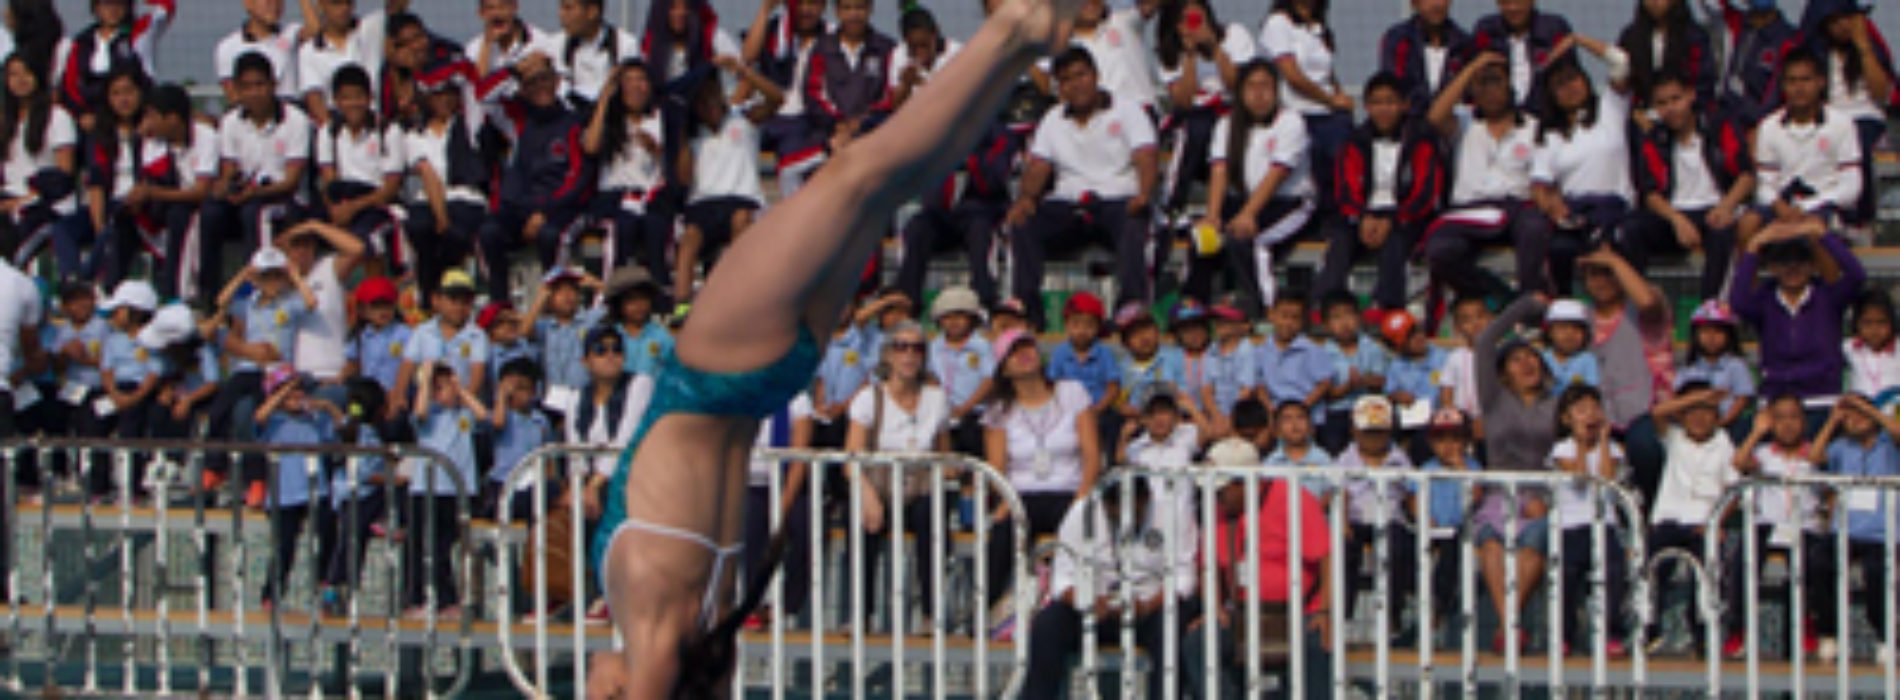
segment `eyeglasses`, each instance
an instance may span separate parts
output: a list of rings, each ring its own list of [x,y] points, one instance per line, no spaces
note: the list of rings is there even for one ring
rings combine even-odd
[[[624,353],[621,345],[617,343],[607,342],[603,342],[594,344],[588,348],[588,352],[593,355],[615,355]]]
[[[923,353],[927,351],[927,345],[922,342],[899,341],[889,343],[889,348],[893,352]]]

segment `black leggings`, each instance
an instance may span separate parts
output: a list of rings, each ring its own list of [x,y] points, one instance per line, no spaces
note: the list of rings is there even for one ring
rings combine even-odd
[[[1010,584],[1014,574],[1012,553],[1016,544],[1013,531],[1007,520],[1000,524],[989,521],[988,513],[992,511],[978,513],[981,520],[990,524],[987,552],[987,572],[988,603],[993,603],[1000,599],[1003,593],[1011,591]],[[1056,534],[1074,499],[1074,494],[1058,492],[1021,493],[1031,546],[1039,536]]]
[[[266,603],[278,600],[285,584],[285,579],[293,568],[298,552],[302,549],[301,538],[307,520],[314,517],[314,532],[318,540],[317,554],[312,566],[317,575],[321,575],[324,563],[335,548],[336,533],[334,513],[326,502],[318,501],[292,506],[280,506],[271,512],[273,544],[273,558],[269,576],[265,583],[262,598]]]
[[[453,549],[460,537],[457,514],[457,499],[453,496],[414,494],[409,496],[408,510],[404,522],[406,528],[404,569],[407,574],[407,602],[411,607],[429,604],[428,594],[433,586],[436,609],[458,606],[460,602],[456,587]]]

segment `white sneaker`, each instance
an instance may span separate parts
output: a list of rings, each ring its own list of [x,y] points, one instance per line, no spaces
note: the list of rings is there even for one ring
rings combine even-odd
[[[1893,647],[1885,643],[1877,643],[1875,646],[1874,659],[1875,663],[1884,667],[1891,663],[1893,658]]]
[[[1819,662],[1824,664],[1834,662],[1838,655],[1839,650],[1837,642],[1835,638],[1827,637],[1822,637],[1818,643],[1816,653],[1816,658]]]

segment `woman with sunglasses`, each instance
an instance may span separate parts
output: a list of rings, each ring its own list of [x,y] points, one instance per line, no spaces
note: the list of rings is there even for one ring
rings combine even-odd
[[[849,425],[845,447],[848,452],[947,452],[950,407],[943,387],[927,383],[927,339],[921,325],[907,319],[886,330],[878,372],[880,380],[858,391],[848,408]],[[932,520],[932,504],[927,492],[931,481],[929,472],[903,473],[903,501],[893,504],[893,468],[873,467],[861,473],[854,469],[850,475],[862,491],[861,525],[864,548],[863,610],[877,610],[878,563],[889,547],[893,511],[902,508],[902,532],[915,534],[917,577],[923,611],[934,611],[932,579],[928,569],[937,541],[934,536],[942,525]],[[906,600],[896,599],[891,615],[907,620]],[[909,571],[894,571],[894,576],[907,576]]]
[[[828,338],[897,205],[943,179],[971,147],[1021,75],[1052,46],[1061,46],[1079,0],[1006,0],[960,54],[881,128],[840,151],[803,189],[765,214],[755,225],[761,230],[736,242],[701,290],[673,352],[662,360],[653,401],[605,496],[606,517],[594,553],[619,631],[626,643],[622,666],[599,668],[589,693],[640,697],[706,697],[722,691],[736,659],[736,620],[757,603],[764,586],[751,585],[745,604],[709,632],[714,617],[732,597],[733,559],[743,538],[746,467],[760,417],[775,412],[809,384],[819,357],[817,338]],[[766,581],[774,567],[769,563],[756,577]]]
[[[578,392],[567,392],[557,409],[564,415],[564,440],[565,444],[589,447],[607,447],[628,444],[653,395],[654,385],[652,377],[642,374],[630,374],[624,369],[625,339],[613,325],[603,324],[589,329],[583,338],[583,364],[590,378],[589,386]],[[556,508],[579,507],[590,533],[596,529],[602,516],[603,492],[619,461],[616,456],[604,456],[570,463],[569,468],[582,470],[580,494],[563,493]],[[604,604],[598,603],[589,607],[588,617],[597,618],[604,616]]]

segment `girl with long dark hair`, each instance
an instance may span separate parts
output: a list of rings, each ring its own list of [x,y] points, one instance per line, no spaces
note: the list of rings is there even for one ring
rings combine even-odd
[[[131,0],[90,0],[94,22],[57,46],[50,68],[61,104],[73,111],[81,126],[90,131],[92,115],[104,109],[106,78],[117,72],[136,69],[148,77],[152,75],[158,37],[163,35],[177,11],[177,0],[143,0],[145,13],[135,14]]]
[[[71,215],[76,209],[74,198],[76,164],[77,128],[67,110],[55,105],[44,75],[18,52],[5,60],[5,89],[0,92],[0,141],[8,148],[0,185],[0,236],[7,236],[17,266],[32,258],[51,233],[50,227],[60,216]]]
[[[1250,32],[1239,23],[1221,24],[1213,8],[1203,0],[1178,0],[1163,4],[1156,27],[1156,52],[1161,70],[1161,78],[1174,111],[1163,122],[1163,131],[1174,131],[1178,142],[1166,174],[1163,207],[1166,212],[1179,212],[1186,204],[1192,184],[1208,177],[1208,157],[1213,127],[1235,98],[1229,86],[1238,85],[1239,67],[1255,59],[1257,48]]]
[[[137,203],[130,201],[138,184],[146,178],[145,158],[161,153],[158,148],[148,142],[137,132],[144,115],[147,85],[141,72],[121,68],[106,79],[106,109],[97,114],[88,149],[90,153],[85,166],[87,212],[65,219],[54,242],[62,273],[78,273],[83,277],[99,279],[105,286],[114,287],[128,272],[139,243],[140,223]],[[91,258],[83,266],[79,260],[79,244],[88,237],[93,241]],[[162,251],[162,246],[153,246],[155,252]]]
[[[1217,254],[1225,250],[1225,263],[1239,282],[1240,292],[1250,308],[1268,307],[1275,295],[1273,261],[1284,253],[1310,220],[1316,208],[1307,120],[1282,104],[1280,72],[1266,60],[1254,60],[1239,69],[1234,109],[1214,127],[1210,147],[1210,180],[1208,190],[1208,217],[1197,224],[1195,257],[1191,260],[1186,295],[1196,298],[1213,298],[1213,278],[1224,264]],[[1219,246],[1199,240],[1206,237],[1225,239]]]
[[[1696,23],[1686,0],[1638,0],[1633,20],[1620,33],[1617,45],[1630,59],[1628,86],[1632,99],[1638,106],[1647,104],[1656,78],[1665,73],[1678,77],[1695,92],[1697,104],[1715,106],[1716,77],[1713,46],[1707,32]]]
[[[707,0],[660,0],[650,3],[645,32],[641,41],[642,55],[646,56],[652,73],[666,93],[680,95],[689,90],[698,74],[714,70],[714,59],[720,56],[739,56],[742,48],[731,34],[719,26],[719,17]]]
[[[609,267],[618,267],[637,257],[664,290],[670,277],[666,259],[667,246],[671,239],[671,220],[652,206],[666,182],[664,165],[666,128],[657,104],[652,77],[645,63],[636,57],[621,62],[603,89],[581,141],[588,155],[603,161],[597,194],[593,201],[595,219],[611,223]]]
[[[986,462],[996,465],[1021,496],[1031,539],[1056,532],[1072,500],[1091,492],[1101,466],[1101,447],[1097,419],[1087,389],[1078,381],[1049,379],[1043,355],[1033,335],[1011,331],[997,338],[993,346],[996,362],[991,395],[984,412]],[[1010,557],[1015,545],[1007,529],[990,539],[987,589],[993,599],[1008,589],[1011,575]],[[994,523],[1008,522],[1006,508],[999,506],[988,512]]]
[[[472,252],[474,236],[487,212],[487,192],[491,170],[479,137],[483,125],[473,104],[471,89],[447,62],[436,62],[424,74],[433,79],[418,79],[417,86],[427,117],[404,136],[405,164],[421,184],[418,192],[408,195],[406,234],[416,253],[416,270],[423,299],[431,299],[444,271],[460,263]]]
[[[1608,65],[1611,90],[1598,92],[1574,55],[1559,55],[1540,76],[1542,101],[1531,171],[1533,201],[1558,228],[1550,244],[1550,270],[1557,295],[1569,295],[1578,256],[1606,239],[1612,240],[1632,210],[1635,195],[1630,166],[1628,132],[1630,105],[1627,89],[1629,77],[1628,57],[1621,49],[1579,34],[1559,45],[1560,52],[1569,52],[1574,44],[1596,55]]]
[[[1311,148],[1312,172],[1329,173],[1333,171],[1333,156],[1350,134],[1356,101],[1340,84],[1335,75],[1335,36],[1328,23],[1329,0],[1276,0],[1262,32],[1262,54],[1275,63],[1282,81],[1280,96],[1285,107],[1305,117]],[[1322,181],[1316,188],[1322,208],[1330,208],[1333,200],[1330,184]]]

